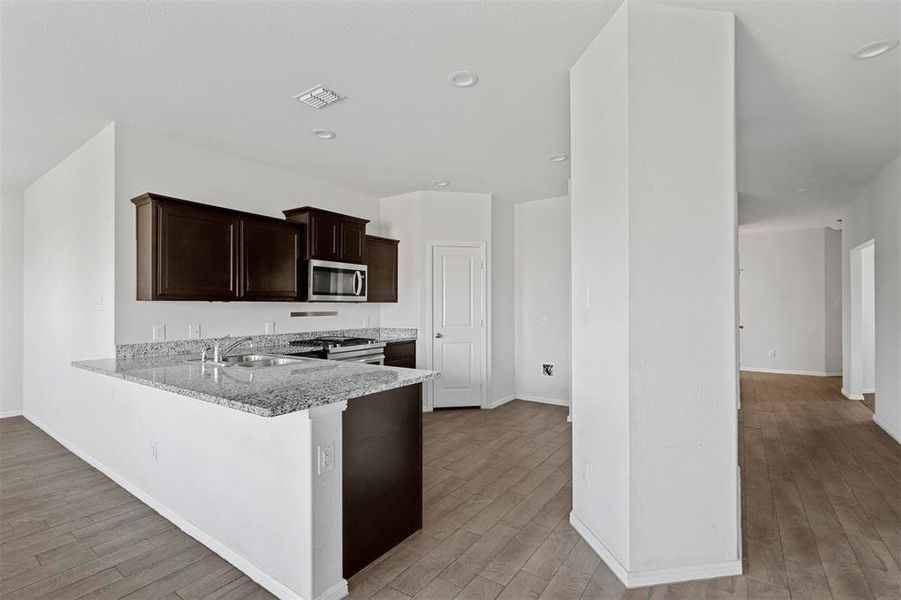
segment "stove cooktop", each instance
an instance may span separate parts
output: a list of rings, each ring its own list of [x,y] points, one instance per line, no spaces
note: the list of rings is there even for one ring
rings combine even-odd
[[[327,336],[318,338],[307,340],[291,342],[292,345],[321,345],[325,348],[334,348],[348,346],[356,346],[374,344],[378,343],[378,340],[369,338],[341,336]]]

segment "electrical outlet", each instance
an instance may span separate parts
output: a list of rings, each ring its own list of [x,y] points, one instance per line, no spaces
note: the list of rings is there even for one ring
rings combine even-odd
[[[102,312],[103,310],[103,296],[98,296],[96,299],[95,304],[95,308],[98,312]]]
[[[188,324],[188,339],[201,339],[201,324]]]
[[[152,328],[152,337],[153,341],[161,341],[166,339],[166,324],[154,324]]]
[[[158,462],[158,445],[156,441],[152,441],[151,444],[151,455],[154,461],[154,462]]]
[[[542,376],[553,377],[554,375],[554,369],[555,367],[553,363],[542,363]]]
[[[367,317],[363,317],[362,320],[362,327],[364,328],[368,328],[369,326],[369,318]]]
[[[268,334],[274,334],[275,332],[275,321],[266,321],[265,326],[265,333]]]
[[[776,351],[774,350],[769,350],[768,352],[768,356],[771,358],[775,357],[776,355]]]
[[[549,323],[549,317],[547,316],[542,316],[540,319],[540,325],[543,326],[547,326]]]
[[[590,462],[587,460],[583,460],[583,470],[582,477],[586,484],[590,487]]]
[[[334,466],[334,442],[329,442],[328,444],[317,446],[318,462],[318,469],[316,474],[320,476],[333,470]]]

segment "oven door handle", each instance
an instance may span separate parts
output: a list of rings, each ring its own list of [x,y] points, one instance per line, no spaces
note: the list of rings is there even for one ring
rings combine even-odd
[[[371,357],[373,356],[356,359],[338,359],[342,362],[346,362],[365,363],[383,365],[384,363],[384,356],[382,355]]]

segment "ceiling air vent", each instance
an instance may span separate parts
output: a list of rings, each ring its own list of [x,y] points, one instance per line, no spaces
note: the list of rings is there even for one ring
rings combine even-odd
[[[333,91],[328,89],[321,85],[318,85],[297,95],[294,98],[299,101],[315,108],[323,108],[344,98]]]

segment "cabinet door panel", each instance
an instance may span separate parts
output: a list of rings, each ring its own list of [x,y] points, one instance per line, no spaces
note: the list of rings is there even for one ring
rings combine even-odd
[[[359,263],[364,263],[365,245],[365,224],[349,221],[344,221],[341,225],[341,260],[346,262]]]
[[[398,302],[398,241],[372,236],[366,236],[366,263],[368,267],[368,302]]]
[[[415,355],[410,357],[400,358],[388,360],[386,358],[384,365],[386,366],[408,368],[416,368],[416,364]]]
[[[301,294],[301,279],[300,262],[303,230],[302,226],[268,220],[246,217],[242,219],[242,298],[251,299],[297,299]]]
[[[341,221],[338,217],[326,214],[314,214],[310,220],[311,252],[311,258],[327,260],[339,260],[340,254]]]
[[[162,299],[237,299],[237,268],[238,218],[232,214],[199,207],[160,204],[158,216],[159,222],[157,247],[159,266],[157,286],[157,298]]]
[[[342,416],[343,494],[343,576],[349,578],[422,527],[422,432],[421,383],[352,399]]]

